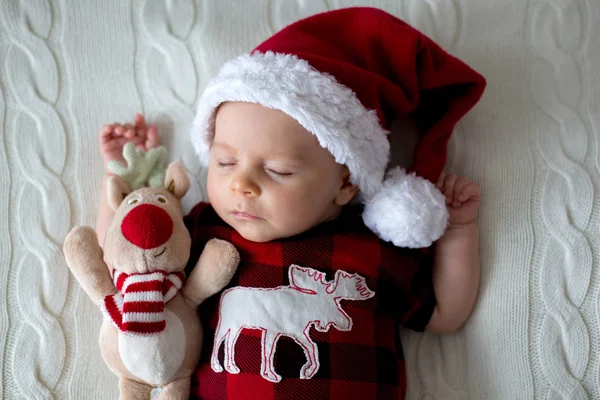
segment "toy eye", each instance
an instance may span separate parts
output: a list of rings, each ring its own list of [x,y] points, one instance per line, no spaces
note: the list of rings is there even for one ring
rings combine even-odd
[[[129,199],[128,202],[129,205],[133,205],[138,203],[139,201],[139,199],[134,197],[134,198]]]
[[[160,203],[165,204],[167,203],[167,199],[164,195],[160,194],[156,194],[158,195],[155,195],[155,199]]]

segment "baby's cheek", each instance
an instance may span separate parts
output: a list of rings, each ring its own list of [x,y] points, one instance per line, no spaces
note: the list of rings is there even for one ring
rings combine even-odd
[[[321,202],[317,201],[308,193],[299,193],[297,192],[292,195],[287,196],[285,200],[281,201],[280,213],[283,214],[283,218],[288,225],[297,227],[308,226],[312,225],[321,213]]]
[[[222,200],[223,194],[222,183],[216,178],[209,173],[207,183],[207,193],[210,203],[214,206],[219,204]]]

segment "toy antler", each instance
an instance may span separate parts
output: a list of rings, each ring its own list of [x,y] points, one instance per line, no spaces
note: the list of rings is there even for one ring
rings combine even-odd
[[[108,167],[114,174],[122,177],[133,191],[143,187],[159,187],[163,185],[165,176],[166,169],[164,164],[167,158],[167,149],[163,146],[159,146],[145,151],[141,149],[136,149],[132,142],[128,142],[123,149],[123,156],[127,163],[126,167],[123,163],[114,160],[109,162]]]

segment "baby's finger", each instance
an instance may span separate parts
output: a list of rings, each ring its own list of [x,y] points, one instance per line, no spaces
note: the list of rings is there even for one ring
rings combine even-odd
[[[135,137],[136,132],[134,130],[134,126],[130,123],[124,125],[125,131],[124,136],[129,139],[131,139],[134,137]]]
[[[114,125],[112,124],[106,124],[108,125],[104,125],[101,129],[101,132],[104,133],[108,133],[110,134],[114,129]]]
[[[454,190],[455,183],[457,179],[457,175],[455,174],[449,174],[445,179],[443,192],[446,197],[446,203],[448,204],[452,203],[453,190]]]
[[[136,130],[137,131],[141,129],[144,130],[146,129],[146,122],[143,115],[138,113],[138,114],[135,115],[134,119],[134,123]]]
[[[145,121],[143,116],[140,114],[136,114],[134,127],[136,136],[140,138],[143,141],[147,140],[145,139],[147,132],[148,128]]]
[[[114,124],[115,128],[114,129],[114,134],[117,136],[123,136],[126,130],[124,126],[120,124]]]
[[[466,201],[470,199],[477,199],[481,197],[481,190],[479,185],[472,182],[469,185],[465,186],[465,187],[461,192],[459,196],[459,200],[462,201]]]
[[[444,172],[442,172],[436,184],[436,188],[440,190],[441,191],[443,187],[444,182],[446,175]]]
[[[462,201],[464,200],[461,200],[460,195],[462,191],[463,191],[465,187],[472,183],[469,179],[465,177],[459,176],[456,181],[453,192],[452,197],[455,201],[463,202]]]
[[[157,129],[156,125],[152,124],[148,129],[147,133],[147,137],[145,145],[146,145],[146,149],[149,149],[157,147],[159,142],[158,138]]]

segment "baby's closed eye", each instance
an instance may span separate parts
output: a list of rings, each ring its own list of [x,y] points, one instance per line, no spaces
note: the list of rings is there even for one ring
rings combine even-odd
[[[288,177],[294,174],[292,173],[282,169],[277,169],[266,167],[265,170],[268,173],[275,175],[279,177]]]

